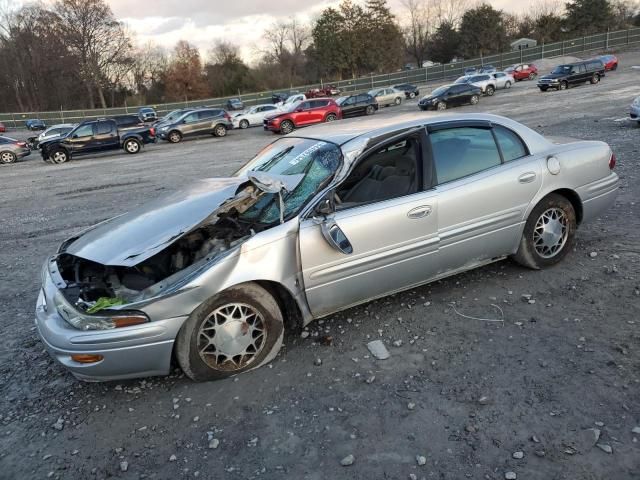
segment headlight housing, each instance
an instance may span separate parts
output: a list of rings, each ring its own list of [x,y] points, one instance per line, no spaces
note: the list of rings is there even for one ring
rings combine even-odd
[[[149,318],[142,312],[136,311],[132,311],[114,312],[110,314],[106,311],[99,315],[95,314],[92,315],[83,313],[70,306],[59,291],[54,298],[54,304],[59,315],[68,323],[72,326],[80,330],[86,331],[93,330],[106,330],[142,324],[149,322]]]

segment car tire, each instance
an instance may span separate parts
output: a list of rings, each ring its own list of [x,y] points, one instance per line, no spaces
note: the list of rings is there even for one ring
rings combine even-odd
[[[375,109],[373,105],[368,105],[365,110],[365,114],[368,115],[372,115],[375,113]]]
[[[219,124],[214,127],[213,132],[213,136],[218,137],[223,137],[227,135],[227,131],[226,127],[222,124]]]
[[[505,84],[505,89],[510,89],[511,87],[511,82],[509,81],[508,80]]]
[[[69,161],[69,155],[67,151],[63,149],[59,148],[55,150],[54,150],[50,153],[49,158],[50,162],[54,164],[60,164],[65,163]]]
[[[616,63],[612,66],[611,70],[613,71],[617,70],[618,66],[618,64]]]
[[[401,105],[402,101],[403,100],[399,97],[396,97],[394,101],[394,104],[397,106]]]
[[[447,109],[447,105],[445,102],[441,101],[439,101],[436,106],[436,108],[438,111],[442,111]]]
[[[539,269],[553,265],[561,261],[574,246],[576,227],[576,214],[573,206],[567,198],[561,195],[553,193],[543,198],[533,209],[526,222],[518,250],[513,257],[515,261],[524,266],[534,269]]]
[[[294,129],[295,127],[292,121],[288,120],[284,120],[283,122],[282,120],[280,127],[280,131],[282,134],[286,134],[291,133]]]
[[[123,143],[123,148],[125,152],[131,154],[135,154],[139,153],[142,148],[142,144],[136,139],[128,139]]]
[[[268,291],[254,283],[245,283],[230,288],[216,295],[196,308],[182,326],[176,339],[175,350],[177,361],[185,374],[194,381],[206,381],[224,378],[256,368],[274,359],[283,344],[284,324],[282,313],[276,301]]]
[[[479,103],[479,96],[477,95],[472,95],[470,99],[470,103],[471,105],[475,105]]]
[[[548,89],[548,87],[540,87],[540,91],[542,92],[546,92]]]
[[[491,85],[488,85],[485,90],[486,95],[489,96],[493,96],[495,92],[495,88]]]
[[[0,164],[9,164],[14,163],[17,161],[17,157],[14,152],[6,151],[2,151],[4,152],[0,152]]]
[[[599,74],[596,73],[591,77],[590,82],[591,84],[595,84],[599,83],[600,79],[600,78]]]
[[[568,82],[566,81],[562,81],[559,85],[558,89],[561,90],[567,90],[568,88]]]
[[[416,95],[415,92],[410,92],[408,96],[411,99],[415,98]]]
[[[534,80],[536,78],[536,74],[535,73],[531,73],[528,75],[528,79],[530,80]]]
[[[337,115],[331,113],[327,115],[325,119],[325,122],[332,122],[337,120]]]
[[[239,128],[242,129],[246,129],[249,127],[249,123],[248,120],[244,119],[239,122]]]
[[[183,137],[181,133],[177,130],[175,130],[168,133],[167,138],[170,143],[177,143],[181,142]]]

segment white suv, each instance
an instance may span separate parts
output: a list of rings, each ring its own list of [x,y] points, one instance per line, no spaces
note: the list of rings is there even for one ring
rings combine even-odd
[[[496,81],[490,74],[477,74],[473,75],[462,76],[455,81],[456,84],[465,83],[471,84],[480,88],[483,94],[490,96],[494,94],[497,88]]]

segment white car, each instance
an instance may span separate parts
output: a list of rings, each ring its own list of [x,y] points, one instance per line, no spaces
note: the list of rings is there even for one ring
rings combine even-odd
[[[236,114],[232,119],[232,121],[234,128],[246,129],[251,126],[255,126],[262,125],[265,117],[274,113],[278,110],[278,106],[271,104],[265,104],[263,105],[258,105],[251,107],[248,111]]]
[[[496,87],[498,89],[509,89],[514,83],[515,85],[515,80],[513,76],[508,73],[504,72],[494,72],[489,74],[495,81]]]
[[[295,94],[290,96],[283,102],[279,102],[274,105],[278,106],[280,110],[284,111],[285,110],[291,105],[300,101],[306,100],[307,98],[305,94]]]
[[[454,83],[458,84],[462,83],[466,83],[471,84],[480,88],[483,94],[491,96],[495,93],[496,88],[496,82],[494,78],[488,73],[484,73],[482,74],[478,74],[466,75],[458,78]]]

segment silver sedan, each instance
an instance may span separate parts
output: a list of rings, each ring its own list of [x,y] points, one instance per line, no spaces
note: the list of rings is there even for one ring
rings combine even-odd
[[[173,354],[187,375],[196,381],[221,378],[261,366],[275,357],[282,345],[285,326],[304,326],[313,320],[368,301],[509,257],[532,270],[553,266],[573,250],[577,227],[597,217],[614,202],[618,187],[614,155],[607,144],[597,141],[551,142],[534,131],[508,118],[483,114],[425,116],[412,114],[395,118],[383,117],[311,127],[301,135],[293,133],[270,144],[230,178],[208,179],[72,236],[45,262],[36,310],[36,328],[51,356],[83,380],[104,380],[168,374]]]
[[[3,136],[0,136],[0,164],[8,164],[16,162],[18,160],[30,155],[31,151],[26,142]]]

